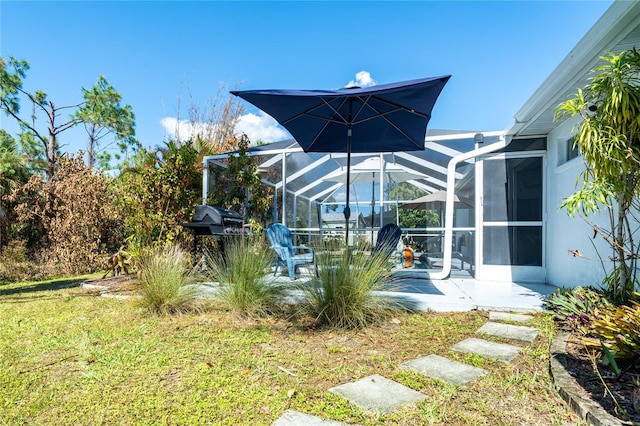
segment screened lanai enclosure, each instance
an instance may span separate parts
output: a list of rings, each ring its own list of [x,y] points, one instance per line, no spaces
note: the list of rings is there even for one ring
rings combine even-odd
[[[437,279],[453,276],[468,277],[477,275],[478,261],[493,266],[542,265],[542,160],[535,156],[545,150],[545,139],[524,140],[508,144],[502,132],[460,133],[428,130],[424,151],[351,154],[349,246],[358,250],[371,250],[381,227],[389,223],[398,223],[403,233],[397,247],[395,270],[409,273],[413,276]],[[297,244],[327,247],[345,245],[345,218],[343,214],[346,198],[346,153],[305,153],[293,139],[250,148],[248,152],[258,163],[257,172],[272,198],[270,221],[282,223],[291,229]],[[225,170],[228,157],[234,153],[205,157],[203,200],[216,188],[217,176]],[[514,151],[526,151],[522,160],[510,161]],[[244,213],[251,217],[251,193]]]

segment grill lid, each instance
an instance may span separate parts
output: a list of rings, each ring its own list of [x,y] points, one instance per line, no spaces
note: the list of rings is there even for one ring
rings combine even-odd
[[[205,222],[222,225],[226,221],[223,219],[233,219],[238,220],[242,223],[243,219],[241,215],[234,211],[220,207],[216,207],[207,205],[198,205],[194,211],[193,222]]]
[[[205,205],[198,205],[195,209],[192,222],[182,223],[182,226],[193,230],[195,235],[217,235],[240,234],[244,234],[244,222],[242,216],[237,212],[224,208]]]

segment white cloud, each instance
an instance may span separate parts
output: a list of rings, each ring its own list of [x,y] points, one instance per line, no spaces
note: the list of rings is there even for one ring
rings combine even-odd
[[[240,117],[236,127],[236,134],[246,133],[253,145],[259,141],[268,142],[273,142],[283,140],[291,137],[288,132],[279,126],[276,120],[260,111],[258,115],[250,113]],[[193,123],[186,120],[178,120],[173,117],[166,117],[161,120],[161,124],[165,130],[166,135],[174,140],[185,141],[190,139],[199,134],[212,134],[214,129],[211,125],[204,123]]]
[[[164,117],[160,122],[169,138],[180,141],[186,141],[199,134],[210,134],[213,130],[211,125],[204,123],[193,123],[186,120],[178,120],[173,117]]]
[[[346,87],[356,86],[363,87],[368,87],[373,86],[377,84],[375,80],[371,76],[371,74],[367,71],[364,70],[356,73],[356,79],[349,82]]]
[[[279,125],[275,119],[261,111],[259,111],[258,115],[251,113],[241,116],[236,126],[236,132],[246,134],[253,145],[259,141],[270,142],[280,141],[291,137],[289,133],[281,127]]]

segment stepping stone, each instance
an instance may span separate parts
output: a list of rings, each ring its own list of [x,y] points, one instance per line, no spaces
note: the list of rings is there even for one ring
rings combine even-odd
[[[520,348],[515,346],[501,343],[487,341],[482,339],[472,338],[468,338],[451,347],[452,350],[460,352],[477,354],[485,357],[494,358],[500,361],[509,362],[519,354]]]
[[[538,333],[536,329],[532,327],[490,322],[486,322],[480,329],[478,329],[476,333],[483,333],[492,336],[528,342],[532,342],[536,337]]]
[[[523,314],[516,314],[501,312],[489,312],[489,319],[492,321],[502,321],[523,322],[527,322],[533,318],[529,315]]]
[[[276,426],[289,426],[312,425],[341,426],[345,424],[328,420],[323,420],[317,417],[298,412],[294,410],[287,410],[271,425]]]
[[[486,370],[455,361],[433,354],[422,358],[403,363],[402,366],[408,368],[424,375],[430,378],[434,378],[449,384],[456,386],[461,386],[473,380],[482,375],[486,374]]]
[[[419,392],[379,375],[375,374],[356,381],[332,388],[328,391],[342,396],[355,405],[365,410],[372,412],[378,411],[388,413],[403,405],[420,401],[427,397]]]

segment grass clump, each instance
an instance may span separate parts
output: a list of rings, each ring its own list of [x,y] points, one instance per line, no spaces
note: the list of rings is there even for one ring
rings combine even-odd
[[[249,316],[261,316],[267,313],[276,305],[282,302],[282,298],[289,287],[270,279],[269,272],[273,257],[272,251],[266,244],[263,238],[257,237],[237,238],[227,242],[225,246],[225,256],[208,256],[207,263],[211,270],[211,278],[219,283],[218,298],[225,302],[231,310],[239,314]]]
[[[142,297],[141,302],[144,307],[153,313],[164,314],[183,313],[198,309],[198,302],[199,290],[196,285],[197,277],[193,270],[190,257],[183,251],[175,246],[170,248],[154,252],[141,260],[139,280],[142,288]]]
[[[363,253],[345,253],[336,257],[328,250],[323,250],[318,253],[317,259],[319,271],[319,279],[297,286],[306,294],[306,300],[303,305],[303,310],[307,313],[313,315],[319,324],[340,328],[361,328],[374,323],[385,317],[389,311],[400,307],[399,303],[375,292],[397,290],[397,286],[391,282],[391,272],[389,268],[388,256],[381,253],[374,253],[370,255]]]

